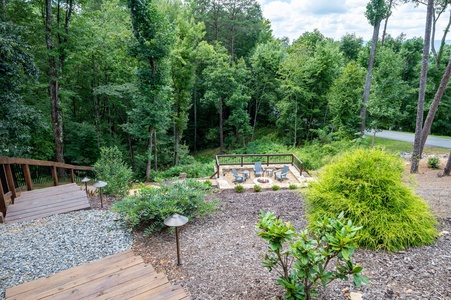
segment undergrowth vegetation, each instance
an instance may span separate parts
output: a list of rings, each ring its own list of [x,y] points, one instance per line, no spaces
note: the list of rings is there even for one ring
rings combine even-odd
[[[345,153],[333,163],[325,167],[324,171],[320,173],[316,182],[311,182],[307,193],[307,217],[312,225],[326,215],[332,218],[343,211],[346,218],[352,220],[358,226],[363,226],[358,242],[362,246],[372,249],[383,249],[394,251],[420,245],[431,244],[437,236],[436,221],[425,201],[402,182],[402,176],[404,169],[403,161],[399,158],[382,150],[374,149],[358,149]]]
[[[164,220],[175,213],[191,218],[195,216],[199,216],[207,214],[216,209],[216,201],[209,202],[205,200],[205,196],[210,190],[210,185],[207,183],[199,182],[195,180],[185,180],[170,185],[166,185],[159,188],[148,186],[142,187],[134,196],[128,196],[123,199],[118,201],[113,205],[112,210],[118,212],[125,223],[132,229],[137,228],[141,228],[145,230],[145,235],[160,230],[165,227]]]

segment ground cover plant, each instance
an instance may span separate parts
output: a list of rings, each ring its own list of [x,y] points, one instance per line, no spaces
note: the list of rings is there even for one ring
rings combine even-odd
[[[348,279],[348,275],[352,275],[356,286],[369,282],[367,278],[360,274],[364,269],[360,266],[353,266],[352,256],[357,245],[357,232],[362,228],[353,225],[351,220],[343,220],[343,212],[335,219],[325,217],[315,223],[316,229],[312,232],[305,230],[297,233],[290,222],[285,222],[271,212],[262,212],[257,225],[257,234],[269,243],[267,252],[263,257],[263,266],[271,271],[276,270],[280,276],[277,281],[286,291],[284,299],[304,299],[308,300],[317,295],[316,291],[319,286],[325,287],[329,283],[336,279]]]
[[[189,218],[196,216],[208,214],[216,208],[216,201],[205,201],[205,194],[210,191],[210,185],[194,180],[186,180],[169,185],[165,185],[160,188],[156,188],[149,186],[142,188],[134,196],[128,196],[123,199],[118,201],[113,205],[112,210],[118,212],[126,223],[131,229],[136,228],[144,228],[146,235],[165,227],[164,220],[176,212]]]
[[[413,246],[432,244],[437,236],[436,221],[428,206],[422,198],[414,194],[413,190],[402,183],[402,176],[404,169],[404,163],[400,158],[379,149],[356,149],[346,153],[329,165],[320,173],[316,182],[312,182],[306,194],[307,198],[307,218],[313,225],[325,215],[332,217],[343,211],[346,218],[354,221],[356,225],[363,227],[358,241],[359,245],[374,249],[386,249],[390,251],[394,251]]]

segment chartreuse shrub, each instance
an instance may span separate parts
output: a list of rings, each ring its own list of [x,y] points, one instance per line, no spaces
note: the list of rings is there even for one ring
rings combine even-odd
[[[144,228],[147,235],[155,231],[160,230],[165,227],[164,220],[176,212],[189,218],[207,214],[216,209],[216,202],[209,202],[205,201],[205,196],[210,190],[210,185],[194,180],[185,180],[171,185],[162,186],[161,188],[147,187],[141,189],[133,196],[128,196],[113,205],[112,210],[118,212],[127,225],[131,228]]]
[[[362,228],[354,226],[351,220],[346,221],[343,217],[343,212],[335,219],[325,217],[315,221],[315,229],[311,232],[305,230],[297,233],[289,222],[283,222],[281,218],[276,218],[272,212],[262,213],[256,226],[258,230],[257,234],[269,243],[267,253],[262,256],[263,260],[262,265],[270,271],[276,270],[280,276],[276,282],[286,290],[284,299],[310,299],[316,295],[316,291],[319,286],[326,287],[327,284],[336,279],[348,279],[348,275],[352,275],[356,286],[369,282],[367,278],[361,275],[363,268],[359,266],[353,266],[352,257],[356,246],[357,232]]]
[[[389,251],[395,251],[413,246],[431,244],[437,236],[436,221],[425,201],[414,193],[412,189],[403,184],[402,179],[404,168],[404,162],[398,157],[378,149],[356,149],[344,154],[333,163],[325,167],[323,172],[321,172],[316,182],[311,182],[306,192],[307,210],[307,217],[312,228],[325,215],[332,217],[343,211],[346,218],[353,220],[357,226],[363,226],[358,243],[362,246],[372,249],[385,249]]]
[[[435,156],[431,156],[428,158],[427,165],[428,167],[432,169],[439,169],[440,167],[440,161],[439,157]]]
[[[94,164],[94,171],[98,180],[106,181],[108,185],[103,188],[103,192],[107,194],[124,196],[127,192],[129,188],[132,175],[132,171],[130,167],[124,162],[122,158],[122,154],[119,149],[115,146],[116,147],[104,147],[100,149],[101,151],[99,160]]]

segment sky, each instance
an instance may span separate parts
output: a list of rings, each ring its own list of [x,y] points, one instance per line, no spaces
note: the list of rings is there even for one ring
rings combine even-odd
[[[357,37],[361,37],[366,41],[371,40],[373,28],[368,22],[364,14],[369,0],[258,0],[261,5],[264,18],[271,20],[274,37],[287,37],[291,40],[297,39],[304,32],[317,29],[325,36],[338,40],[347,33],[355,33]],[[392,37],[396,37],[405,32],[407,38],[418,37],[423,37],[426,12],[426,8],[424,4],[416,7],[411,3],[399,5],[394,9],[388,23],[387,31]],[[439,21],[436,32],[436,40],[441,39],[442,33],[448,20],[449,13],[442,15]],[[383,25],[382,23],[380,32],[382,33]]]

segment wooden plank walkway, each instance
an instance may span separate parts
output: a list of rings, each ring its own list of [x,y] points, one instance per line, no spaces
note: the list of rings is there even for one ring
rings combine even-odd
[[[123,252],[42,278],[7,289],[5,300],[42,299],[65,299],[141,299],[164,300],[189,300],[189,298],[181,286],[172,286],[164,274],[158,274],[150,264],[146,265],[140,256],[135,256],[131,249]]]
[[[72,184],[68,184],[46,188],[24,192],[21,193],[21,196],[15,199],[15,204],[8,206],[5,221],[5,223],[11,223],[36,219],[60,213],[67,213],[73,211],[82,210],[91,208],[87,197],[85,191],[83,191],[74,183]]]

